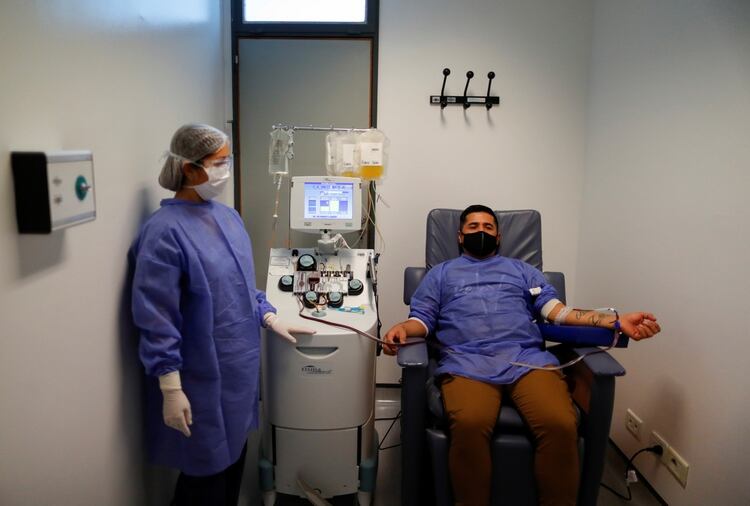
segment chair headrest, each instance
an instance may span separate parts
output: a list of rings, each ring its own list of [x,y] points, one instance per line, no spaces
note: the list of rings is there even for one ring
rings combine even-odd
[[[541,215],[536,210],[513,210],[511,211],[495,211],[498,221],[501,234],[501,245],[499,254],[503,256],[520,259],[542,271]],[[428,215],[427,219],[426,240],[426,265],[428,269],[437,264],[456,257],[460,255],[457,240],[461,210],[451,209],[433,209]]]

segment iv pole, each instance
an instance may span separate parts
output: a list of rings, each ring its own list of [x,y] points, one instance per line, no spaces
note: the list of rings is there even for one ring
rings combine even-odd
[[[291,130],[293,134],[295,130],[304,131],[343,132],[364,132],[369,129],[355,128],[350,128],[334,127],[333,125],[325,126],[320,126],[308,125],[304,126],[279,123],[271,126],[272,130]],[[370,211],[371,215],[367,217],[368,220],[372,219],[373,223],[375,219],[375,201],[377,193],[375,183],[374,181],[370,181],[368,192],[373,202],[372,208]],[[368,231],[366,243],[374,248],[375,234],[374,227],[371,227]]]
[[[331,125],[331,126],[326,127],[309,125],[305,126],[290,125],[284,124],[276,124],[272,126],[272,130],[280,129],[284,130],[317,131],[325,131],[348,132],[364,132],[368,129],[352,128],[338,128]]]

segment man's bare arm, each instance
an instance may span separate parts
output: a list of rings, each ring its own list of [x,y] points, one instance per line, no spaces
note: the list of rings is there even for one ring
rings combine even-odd
[[[548,313],[547,320],[568,325],[577,325],[590,326],[614,329],[616,317],[613,313],[586,309],[567,308],[564,304],[559,303]],[[620,314],[620,326],[623,333],[636,340],[651,337],[662,330],[654,315],[645,311]],[[562,320],[558,322],[558,316],[562,316]]]
[[[398,347],[398,343],[402,343],[406,342],[407,337],[425,337],[427,333],[427,328],[421,321],[414,319],[410,319],[393,326],[385,335],[383,339],[389,344],[384,344],[383,348],[386,354],[392,355],[396,354]]]

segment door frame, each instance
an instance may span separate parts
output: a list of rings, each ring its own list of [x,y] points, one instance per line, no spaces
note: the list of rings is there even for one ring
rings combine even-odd
[[[244,39],[312,39],[369,40],[371,49],[370,90],[370,127],[377,127],[377,87],[379,12],[379,0],[367,0],[367,17],[365,23],[246,23],[242,21],[243,0],[231,0],[231,11],[232,115],[233,153],[236,167],[241,167],[241,157],[239,107],[239,40]],[[241,170],[234,170],[234,204],[237,211],[242,215],[241,184]],[[370,227],[367,239],[367,247],[374,247],[375,227]],[[373,202],[370,217],[374,222],[376,202]],[[372,181],[369,190],[373,199],[375,195],[375,185]]]

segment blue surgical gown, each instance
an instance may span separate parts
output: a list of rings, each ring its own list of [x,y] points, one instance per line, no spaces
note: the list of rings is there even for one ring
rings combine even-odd
[[[558,296],[540,271],[519,260],[498,256],[480,260],[466,255],[435,265],[426,275],[411,300],[410,318],[415,318],[424,323],[430,333],[434,333],[440,345],[440,355],[437,374],[452,374],[494,384],[512,384],[529,371],[527,367],[510,365],[511,360],[540,366],[558,363],[555,357],[543,349],[543,340],[535,321],[544,305]]]
[[[196,203],[178,199],[166,199],[143,226],[131,250],[135,263],[132,299],[132,310],[135,324],[140,330],[139,354],[148,376],[147,395],[147,440],[151,459],[154,463],[179,469],[189,475],[203,476],[223,471],[239,458],[249,430],[258,426],[258,403],[260,323],[265,312],[275,312],[262,291],[256,289],[251,243],[238,212],[224,205],[211,201]],[[164,424],[162,414],[162,398],[158,385],[158,377],[172,371],[180,371],[183,390],[191,404],[193,421],[190,438]]]

